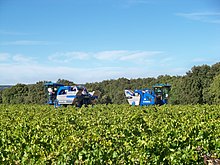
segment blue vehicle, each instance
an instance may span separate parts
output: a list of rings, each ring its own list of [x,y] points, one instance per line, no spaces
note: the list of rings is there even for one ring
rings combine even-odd
[[[59,84],[50,82],[51,83],[46,83],[44,84],[47,90],[48,95],[48,99],[47,103],[51,105],[54,105],[55,107],[63,105],[63,106],[72,105],[76,105],[74,106],[80,107],[83,105],[87,106],[87,105],[91,104],[95,104],[95,103],[98,98],[100,94],[100,92],[98,91],[88,92],[86,88],[85,87],[81,85],[71,86],[64,86],[63,84]]]
[[[166,104],[168,103],[170,88],[171,90],[171,85],[169,84],[156,84],[151,88],[153,89],[144,88],[146,89],[137,89],[133,91],[131,90],[125,90],[125,95],[129,104],[132,105],[138,105],[142,106],[147,105],[161,105]]]

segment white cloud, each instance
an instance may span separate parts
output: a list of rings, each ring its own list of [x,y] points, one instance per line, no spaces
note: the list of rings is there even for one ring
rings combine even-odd
[[[116,60],[121,58],[122,57],[127,55],[128,53],[129,55],[129,51],[123,50],[113,50],[111,51],[103,51],[95,53],[94,52],[94,57],[99,60],[108,60],[106,61],[111,60]]]
[[[143,61],[141,62],[151,61],[151,58],[154,57],[164,54],[160,51],[138,51],[118,50],[111,50],[113,51],[108,51],[92,52],[94,53],[88,52],[59,52],[52,55],[48,57],[49,60],[54,62],[63,63],[63,62],[67,63],[69,62],[70,63],[75,60],[96,60],[104,62],[104,61],[108,62],[125,61],[139,61],[137,62]]]
[[[176,15],[187,18],[188,19],[200,21],[210,23],[215,23],[219,24],[220,22],[220,12],[195,12],[193,13],[177,13]]]
[[[34,64],[29,64],[21,65],[15,64],[11,65],[7,64],[0,64],[0,70],[6,72],[0,72],[0,78],[1,76],[0,84],[4,84],[31,83],[35,83],[39,81],[45,81],[43,80],[52,81],[56,81],[60,78],[69,80],[78,83],[94,82],[101,81],[109,79],[115,79],[123,77],[129,78],[152,77],[156,77],[159,75],[169,74],[170,75],[177,75],[182,74],[186,71],[181,68],[177,68],[171,67],[173,68],[158,69],[158,65],[153,68],[149,68],[144,66],[130,67],[105,67],[83,68],[68,67],[62,66],[58,67],[54,66],[45,66]]]
[[[72,51],[74,52],[60,52],[54,53],[54,54],[49,56],[48,59],[51,61],[61,63],[66,63],[71,62],[75,60],[88,60],[90,58],[89,53],[83,52],[76,52]]]
[[[12,60],[17,63],[23,64],[24,63],[31,63],[35,62],[33,57],[28,57],[24,55],[20,54],[14,54],[16,55],[12,56]]]
[[[29,40],[19,40],[15,41],[10,41],[0,42],[0,45],[3,46],[15,45],[18,46],[28,46],[31,45],[29,46],[39,45],[37,46],[42,45],[47,45],[56,44],[55,42],[43,41]]]
[[[118,78],[121,77],[130,71],[132,71],[129,69],[125,69],[116,67],[112,67],[90,68],[85,68],[63,67],[52,67],[36,65],[18,65],[0,64],[0,70],[7,70],[7,72],[0,72],[0,78],[1,76],[0,84],[7,84],[28,83],[34,83],[38,81],[44,80],[48,80],[55,81],[61,78],[67,79],[73,81],[77,83],[81,83],[99,81],[106,79]]]
[[[2,62],[6,61],[10,58],[10,54],[8,53],[0,53],[0,62]]]
[[[0,62],[4,62],[5,64],[9,63],[7,64],[21,64],[19,65],[28,64],[26,63],[32,64],[37,62],[36,60],[37,58],[32,57],[21,54],[12,54],[5,52],[6,53],[2,52],[2,54],[0,51]]]
[[[0,64],[0,70],[6,72],[0,72],[0,84],[34,83],[36,82],[45,80],[56,81],[60,78],[69,80],[78,83],[93,82],[100,81],[108,79],[114,79],[122,77],[130,78],[149,77],[155,77],[159,75],[167,74],[172,75],[178,75],[184,73],[185,71],[176,68],[181,66],[176,66],[171,65],[172,58],[159,51],[139,51],[117,50],[112,51],[103,51],[94,53],[84,52],[74,52],[56,53],[50,56],[49,55],[50,63],[40,63],[37,58],[27,56],[22,54],[18,54],[0,53],[0,57],[10,58],[5,62]],[[64,65],[54,65],[54,62],[67,62]],[[88,63],[89,58],[89,63],[93,65],[83,65]],[[77,63],[72,64],[74,59]],[[70,61],[70,66],[66,64]]]
[[[115,61],[113,60],[124,61],[144,61],[149,60],[148,58],[152,56],[153,56],[163,53],[159,51],[133,51],[119,50],[115,50],[113,51],[105,51],[96,53],[94,57],[99,60],[110,60]]]
[[[135,52],[131,52],[127,55],[125,55],[119,59],[122,60],[135,60],[142,61],[146,61],[146,59],[151,58],[149,57],[155,56],[162,53],[163,52],[155,51],[137,51]]]

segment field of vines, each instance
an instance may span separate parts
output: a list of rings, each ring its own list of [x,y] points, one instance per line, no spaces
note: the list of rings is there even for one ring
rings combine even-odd
[[[40,105],[0,105],[0,164],[63,164],[173,164],[204,164],[204,155],[214,158],[220,158],[220,105],[193,105],[175,106],[169,105],[161,106],[135,107],[127,105],[96,105],[93,107],[84,107],[80,108],[70,107],[63,107],[54,109],[54,106]]]

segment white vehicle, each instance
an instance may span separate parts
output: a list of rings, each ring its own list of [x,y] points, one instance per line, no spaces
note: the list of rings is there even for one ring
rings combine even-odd
[[[48,104],[57,106],[62,105],[66,106],[69,105],[74,105],[78,107],[80,107],[83,105],[87,106],[89,104],[95,104],[95,102],[98,98],[100,94],[100,92],[98,91],[88,92],[86,88],[85,87],[81,85],[71,86],[65,86],[61,84],[53,83],[46,83],[45,86],[47,87],[48,95]]]

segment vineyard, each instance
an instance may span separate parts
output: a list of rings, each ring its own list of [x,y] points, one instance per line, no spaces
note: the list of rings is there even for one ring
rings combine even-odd
[[[79,109],[74,107],[59,108],[55,109],[53,106],[39,105],[0,105],[0,164],[179,164],[204,164],[204,154],[216,158],[220,158],[220,105],[196,105],[176,106],[168,105],[164,106],[136,107],[132,107],[128,105],[112,105],[97,105],[93,107],[83,107]]]

